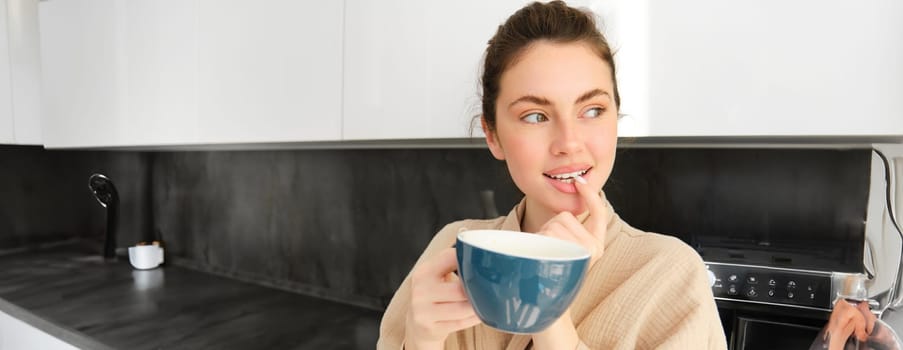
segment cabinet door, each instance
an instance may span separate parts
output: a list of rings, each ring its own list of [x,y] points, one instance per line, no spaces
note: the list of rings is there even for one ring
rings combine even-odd
[[[196,114],[196,8],[193,2],[140,0],[132,1],[105,1],[40,1],[41,56],[43,75],[44,142],[47,147],[75,147],[180,144],[196,142],[197,119]]]
[[[284,0],[261,2],[230,0],[199,0],[199,22],[198,106],[201,129],[200,140],[207,143],[226,143],[341,140],[343,1]]]
[[[728,2],[713,0],[694,0],[684,1],[650,0],[650,40],[649,50],[650,108],[649,134],[658,136],[687,135],[903,135],[903,44],[903,1],[881,0],[863,2],[837,1],[777,1]]]
[[[386,139],[458,138],[469,136],[472,117],[480,112],[479,75],[482,55],[487,42],[504,19],[527,2],[523,0],[487,1],[468,0],[462,1],[413,1],[392,0],[386,1],[346,0],[346,24],[343,128],[345,140]],[[483,135],[476,131],[475,136]]]
[[[38,27],[37,1],[31,0],[7,0],[8,20],[7,24],[9,45],[10,75],[12,91],[13,111],[15,130],[15,140],[17,144],[26,144],[37,145],[42,144],[40,93],[40,59]]]
[[[128,122],[127,144],[138,145],[160,145],[196,143],[198,136],[197,99],[197,5],[195,1],[172,0],[129,0],[124,3],[123,16],[127,19],[124,28],[126,40],[122,48],[127,73],[123,80],[127,89],[123,119]]]
[[[15,128],[12,101],[12,93],[10,83],[9,47],[6,35],[0,35],[0,144],[10,144],[15,143]],[[6,1],[0,0],[0,34],[5,34],[8,23],[7,16]]]
[[[127,143],[129,124],[124,117],[124,103],[127,92],[124,80],[126,67],[121,50],[125,38],[122,30],[124,18],[118,14],[123,1],[43,1],[39,3],[39,17],[41,40],[42,86],[42,102],[44,133],[44,142],[47,147],[66,147],[120,145]]]
[[[4,313],[0,311],[0,349],[32,349],[55,350],[77,350],[73,346]]]

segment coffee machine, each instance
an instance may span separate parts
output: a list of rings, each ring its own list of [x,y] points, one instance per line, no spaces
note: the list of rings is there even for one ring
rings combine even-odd
[[[708,268],[712,290],[731,349],[807,349],[827,321],[843,280],[850,274],[866,274],[870,307],[877,315],[899,303],[901,236],[893,222],[892,204],[893,163],[871,145],[638,145],[620,148],[613,172],[605,188],[606,194],[619,215],[628,223],[639,229],[676,236],[697,250]]]

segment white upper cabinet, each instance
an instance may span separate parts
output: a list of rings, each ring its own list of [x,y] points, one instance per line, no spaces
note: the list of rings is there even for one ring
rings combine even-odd
[[[10,0],[1,28],[10,27],[7,37],[0,35],[0,143],[43,143],[48,147],[137,146],[359,140],[430,139],[482,137],[478,124],[471,135],[472,118],[481,112],[479,77],[482,55],[497,27],[528,0],[477,1],[346,0],[342,1],[134,0],[40,0],[40,54],[34,46],[27,13],[35,0]],[[896,0],[850,1],[761,1],[740,3],[711,0],[574,0],[571,5],[588,7],[598,14],[602,28],[615,52],[616,70],[622,101],[619,134],[623,136],[903,136],[903,37],[903,2]],[[43,87],[34,79],[42,75]]]
[[[200,129],[197,116],[198,105],[197,42],[197,10],[195,2],[178,0],[127,0],[119,17],[125,18],[121,51],[125,73],[121,80],[125,87],[123,118],[127,121],[127,139],[123,140],[123,144],[158,145],[196,143]]]
[[[196,105],[196,55],[195,42],[196,10],[192,3],[172,0],[62,1],[41,1],[39,8],[43,89],[42,99],[45,147],[86,147],[181,144],[194,142],[197,130]]]
[[[117,7],[122,2],[56,1],[47,1],[39,3],[39,18],[41,38],[42,85],[42,103],[45,146],[50,147],[59,147],[89,145],[119,145],[128,142],[127,135],[129,130],[124,108],[125,85],[123,81],[125,68],[121,50],[123,40],[120,20],[117,16]]]
[[[19,144],[38,145],[42,144],[42,139],[40,87],[41,74],[38,23],[38,2],[34,0],[7,0],[7,34],[9,49],[10,85],[12,89],[12,109],[14,121],[15,143]]]
[[[345,35],[343,132],[346,140],[387,139],[456,138],[469,136],[472,117],[480,112],[479,75],[482,54],[488,41],[505,18],[527,2],[522,0],[488,1],[467,0],[463,1],[412,1],[392,0],[384,1],[346,0]]]
[[[649,59],[648,134],[656,136],[711,135],[725,136],[792,135],[903,135],[903,2],[897,0],[853,1],[766,1],[729,2],[714,0],[693,0],[683,1],[649,0]]]
[[[78,0],[50,0],[40,2],[41,43],[44,87],[45,146],[53,147],[143,146],[341,140],[342,2],[284,1],[255,2],[237,1],[118,0],[105,2]]]
[[[232,0],[199,0],[198,37],[198,108],[201,131],[199,141],[205,143],[230,143],[341,140],[343,1],[284,0],[260,2]]]
[[[7,13],[7,9],[5,1],[0,0],[0,144],[12,144],[16,142],[14,117],[13,110],[11,84],[9,84],[11,78],[9,50],[9,43],[5,34],[8,24]]]

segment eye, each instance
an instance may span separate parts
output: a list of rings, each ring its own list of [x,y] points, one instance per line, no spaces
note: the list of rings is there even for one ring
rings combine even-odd
[[[587,110],[586,110],[582,116],[584,118],[596,118],[601,116],[605,111],[605,109],[600,107],[595,107]]]
[[[531,113],[521,117],[521,120],[531,124],[535,124],[543,122],[548,121],[548,119],[544,114],[536,112],[537,113]]]

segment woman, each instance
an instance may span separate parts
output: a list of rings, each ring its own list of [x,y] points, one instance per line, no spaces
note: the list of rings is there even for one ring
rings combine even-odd
[[[482,124],[492,156],[505,162],[515,184],[526,196],[507,216],[492,220],[466,220],[448,224],[433,239],[394,296],[383,317],[378,349],[573,349],[577,348],[608,349],[663,348],[686,349],[727,348],[703,261],[693,249],[673,237],[639,231],[621,221],[600,192],[613,167],[616,147],[619,98],[611,49],[596,27],[591,15],[558,2],[530,4],[512,15],[498,30],[487,47],[482,78]],[[530,335],[505,334],[480,323],[453,271],[457,269],[453,245],[458,232],[465,229],[500,229],[530,232],[578,242],[591,252],[591,265],[579,295],[566,313],[544,332]]]

